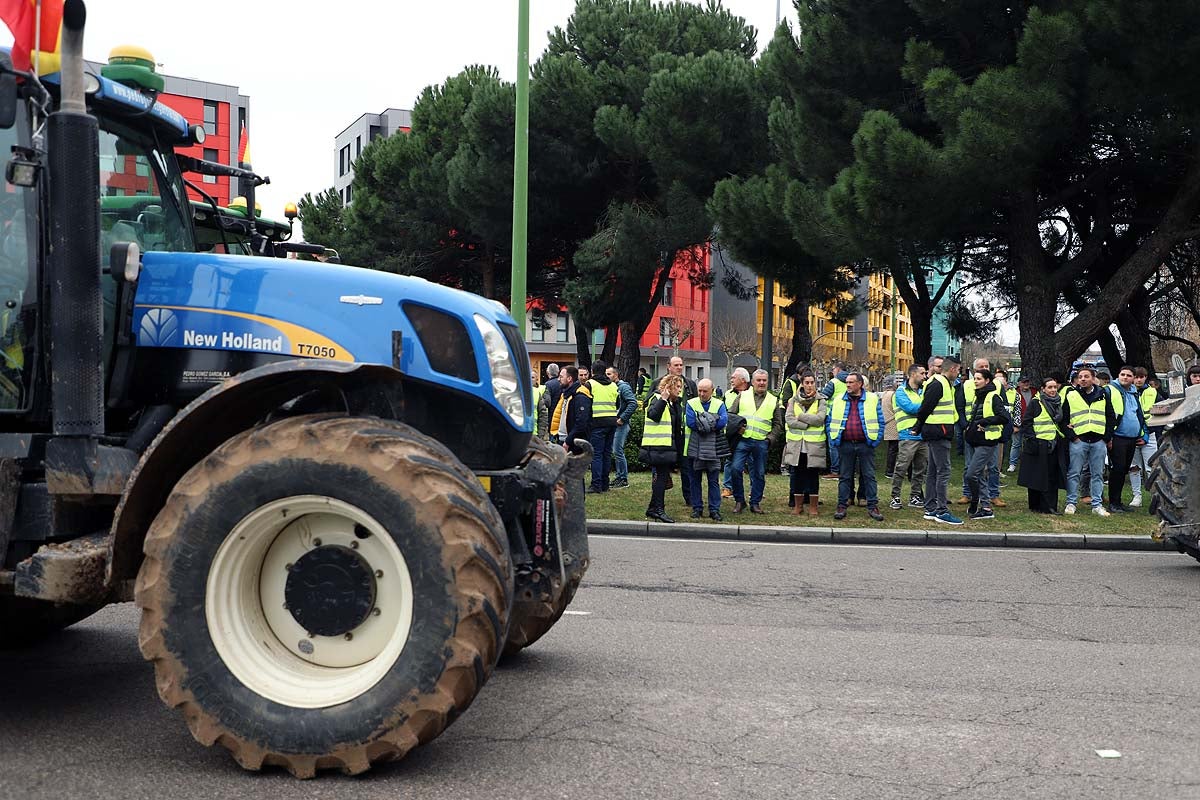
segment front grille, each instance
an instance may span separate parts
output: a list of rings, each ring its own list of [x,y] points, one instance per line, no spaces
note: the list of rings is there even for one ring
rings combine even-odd
[[[532,381],[530,367],[530,362],[525,344],[519,330],[515,325],[500,322],[499,327],[510,349],[521,390],[526,418],[531,418],[533,413],[532,398]]]
[[[437,309],[413,303],[403,303],[403,309],[411,322],[432,369],[440,373],[475,383],[479,381],[478,368],[467,327],[457,318]]]

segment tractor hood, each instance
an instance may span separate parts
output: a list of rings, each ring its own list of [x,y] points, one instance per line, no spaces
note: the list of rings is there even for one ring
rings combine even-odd
[[[340,265],[306,261],[217,254],[147,252],[143,257],[134,303],[132,333],[138,347],[204,349],[253,352],[393,366],[409,376],[469,392],[497,404],[493,369],[496,353],[490,361],[483,331],[494,329],[502,334],[527,409],[531,406],[528,361],[522,337],[508,311],[494,301],[417,278]],[[491,346],[503,348],[492,335]]]

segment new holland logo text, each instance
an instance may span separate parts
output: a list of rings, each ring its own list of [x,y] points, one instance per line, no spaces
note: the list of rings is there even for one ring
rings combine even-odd
[[[284,352],[284,339],[282,335],[270,338],[258,337],[248,333],[237,333],[226,331],[219,333],[203,333],[184,329],[183,334],[183,343],[185,347],[196,347],[275,352]]]

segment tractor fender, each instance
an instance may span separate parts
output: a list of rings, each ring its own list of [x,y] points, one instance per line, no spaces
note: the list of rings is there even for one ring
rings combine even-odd
[[[209,389],[173,417],[142,455],[127,482],[113,519],[105,580],[110,587],[135,577],[142,560],[142,546],[147,530],[175,486],[188,470],[228,439],[252,427],[288,401],[318,389],[333,389],[342,393],[382,395],[385,402],[373,404],[369,410],[357,409],[357,413],[387,414],[387,399],[402,387],[402,373],[389,366],[296,358],[258,367],[239,374]]]
[[[1154,405],[1147,416],[1147,425],[1154,428],[1170,425],[1175,425],[1193,420],[1200,417],[1200,385],[1187,387],[1182,398],[1172,398]]]

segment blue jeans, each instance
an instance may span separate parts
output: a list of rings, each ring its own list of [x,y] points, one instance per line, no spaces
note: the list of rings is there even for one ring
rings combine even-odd
[[[999,482],[1000,478],[995,451],[993,448],[991,462],[986,465],[986,483],[987,491],[980,494],[983,500],[990,500],[1000,497],[1000,491]],[[962,492],[963,497],[972,497],[967,477],[967,468],[972,463],[974,446],[964,440],[964,468]],[[981,487],[984,481],[981,479]]]
[[[593,458],[591,466],[591,484],[594,489],[603,491],[609,489],[609,468],[611,461],[611,451],[616,429],[615,427],[593,427],[589,436],[590,443],[593,448]]]
[[[733,497],[737,503],[745,504],[745,493],[742,472],[748,467],[751,491],[750,504],[755,505],[761,503],[765,489],[765,470],[768,445],[766,440],[756,440],[744,438],[737,443],[732,460]]]
[[[829,448],[829,458],[830,472],[834,474],[840,474],[840,456],[838,448],[830,443]]]
[[[1090,487],[1091,503],[1093,508],[1101,507],[1104,486],[1103,472],[1107,451],[1106,444],[1102,441],[1090,443],[1078,439],[1069,443],[1069,452],[1070,458],[1067,479],[1067,504],[1076,504],[1079,496],[1080,475],[1086,462],[1090,471]]]
[[[692,498],[692,507],[694,511],[701,511],[703,507],[703,486],[707,475],[708,497],[708,510],[710,514],[719,512],[721,503],[720,468],[710,470],[692,470],[691,494]],[[683,469],[687,469],[686,465]]]
[[[1016,465],[1019,463],[1022,444],[1022,438],[1018,433],[1014,432],[1012,440],[1008,459],[1010,466]]]
[[[616,426],[612,446],[612,462],[615,466],[616,474],[616,480],[627,481],[628,477],[628,465],[625,453],[625,446],[629,435],[630,427],[628,423]]]
[[[874,448],[865,442],[847,442],[843,441],[831,450],[839,451],[839,468],[838,508],[848,507],[853,499],[853,485],[856,472],[861,472],[861,487],[865,492],[868,508],[878,508],[877,484],[874,461]]]

